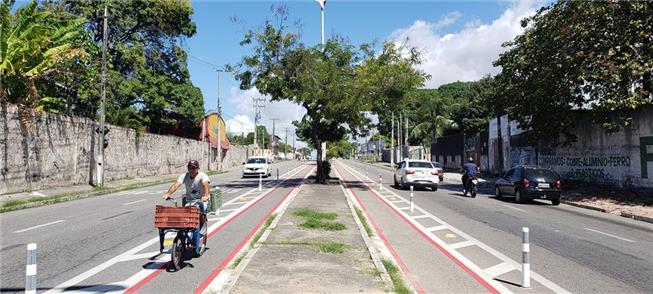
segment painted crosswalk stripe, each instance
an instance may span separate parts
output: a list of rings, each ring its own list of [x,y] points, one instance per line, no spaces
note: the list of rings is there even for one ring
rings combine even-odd
[[[474,245],[474,243],[470,241],[466,240],[461,242],[450,244],[449,246],[454,249],[458,249]]]
[[[428,231],[433,232],[446,229],[449,227],[445,225],[439,225],[439,226],[428,228],[427,229]]]
[[[502,275],[516,269],[513,266],[505,262],[503,262],[496,265],[490,267],[483,270],[487,275],[493,278]]]

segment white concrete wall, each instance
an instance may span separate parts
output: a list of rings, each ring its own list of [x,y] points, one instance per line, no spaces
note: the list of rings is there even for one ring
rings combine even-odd
[[[20,124],[17,107],[7,104],[0,112],[0,193],[8,193],[39,189],[50,187],[89,183],[94,165],[92,161],[93,143],[98,138],[94,130],[97,124],[91,119],[44,113],[33,113],[29,125]],[[175,173],[184,171],[187,160],[194,159],[200,161],[202,169],[207,167],[209,146],[204,142],[171,136],[164,136],[144,133],[139,136],[131,129],[108,125],[110,131],[107,135],[110,144],[105,150],[105,180]]]
[[[543,152],[538,155],[538,164],[548,166],[562,174],[567,178],[613,185],[618,186],[653,187],[653,106],[642,107],[634,113],[632,124],[627,128],[619,132],[608,134],[599,126],[586,121],[580,122],[572,132],[578,136],[578,141],[570,147],[556,149],[550,152]]]

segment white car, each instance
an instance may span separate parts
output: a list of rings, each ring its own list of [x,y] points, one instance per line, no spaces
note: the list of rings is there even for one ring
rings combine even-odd
[[[414,188],[427,187],[432,188],[432,191],[437,191],[438,188],[439,176],[438,170],[434,167],[430,161],[420,160],[405,160],[400,162],[394,174],[394,185],[403,189],[413,186]]]
[[[265,157],[249,157],[247,161],[243,163],[242,172],[242,177],[253,176],[257,176],[261,175],[264,177],[269,177],[271,174],[271,170],[269,166],[269,160]]]

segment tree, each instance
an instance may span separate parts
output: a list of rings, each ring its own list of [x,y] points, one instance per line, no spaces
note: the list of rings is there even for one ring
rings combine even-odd
[[[302,147],[297,150],[301,155],[303,158],[307,158],[310,154],[311,152],[310,148],[306,147]]]
[[[98,91],[99,86],[100,50],[96,50],[102,42],[103,30],[102,10],[108,2],[109,18],[107,112],[131,108],[137,110],[137,114],[129,117],[146,125],[151,132],[162,132],[178,127],[187,127],[195,125],[203,118],[204,112],[202,95],[200,89],[192,85],[186,63],[187,55],[179,43],[182,38],[194,36],[196,28],[191,18],[193,11],[188,0],[146,1],[135,0],[115,1],[93,0],[84,1],[68,0],[63,1],[47,0],[38,8],[64,19],[73,18],[84,18],[86,34],[91,41],[90,57],[86,63],[72,62],[64,65],[60,74],[51,76],[41,86],[50,96],[59,98],[59,104],[53,104],[53,110],[65,111],[83,115],[94,116],[99,106]],[[119,123],[124,120],[112,121],[111,117],[119,117],[123,114],[107,115],[109,123]]]
[[[236,79],[240,81],[242,89],[257,88],[259,92],[270,96],[272,101],[287,100],[298,104],[305,108],[306,113],[302,120],[293,123],[297,128],[297,136],[300,140],[311,143],[317,151],[317,180],[323,183],[328,176],[328,164],[322,163],[322,142],[333,142],[341,140],[347,132],[355,136],[367,133],[370,121],[363,113],[376,109],[380,109],[387,104],[374,101],[387,101],[389,97],[400,97],[402,92],[423,83],[423,75],[413,69],[411,65],[418,61],[412,54],[409,58],[404,58],[400,51],[391,43],[385,44],[382,52],[376,54],[365,45],[359,49],[338,39],[328,40],[325,46],[306,47],[300,42],[298,33],[288,32],[284,22],[286,17],[281,8],[277,26],[268,20],[261,31],[248,30],[241,44],[253,46],[251,55],[244,57],[241,63],[236,66]]]
[[[504,106],[511,118],[519,121],[521,127],[527,130],[532,141],[556,141],[564,133],[564,143],[571,143],[576,139],[571,132],[577,113],[582,110],[589,112],[595,122],[600,123],[609,131],[615,131],[629,124],[631,111],[641,105],[653,103],[653,5],[647,1],[559,1],[542,8],[533,16],[522,21],[525,32],[503,46],[510,48],[494,64],[503,68],[497,79],[508,102],[499,103]]]
[[[0,97],[3,102],[8,101],[18,105],[22,110],[21,120],[27,124],[25,112],[33,109],[42,110],[48,103],[56,103],[56,97],[40,96],[37,87],[37,82],[48,75],[53,74],[57,65],[75,57],[84,57],[86,53],[82,48],[82,44],[85,40],[81,26],[85,20],[79,18],[66,20],[58,19],[48,11],[37,11],[37,2],[33,1],[20,8],[12,15],[10,11],[15,1],[11,0],[3,0],[0,4]]]

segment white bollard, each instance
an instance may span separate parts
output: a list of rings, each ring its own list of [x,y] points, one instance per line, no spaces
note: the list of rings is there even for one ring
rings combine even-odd
[[[410,189],[410,211],[411,213],[414,212],[414,198],[413,187],[411,184]]]
[[[383,190],[382,181],[382,176],[380,173],[379,178],[379,190],[381,191]]]
[[[366,176],[366,181],[370,180],[369,179],[369,176],[368,171],[366,168],[365,178]]]
[[[37,243],[31,243],[27,245],[27,256],[26,271],[26,275],[25,294],[36,294],[36,278],[37,268],[36,255]]]
[[[259,192],[262,191],[262,174],[259,174],[259,183],[258,190]]]
[[[530,281],[530,260],[529,231],[529,227],[522,227],[522,287],[527,288],[531,288]]]

